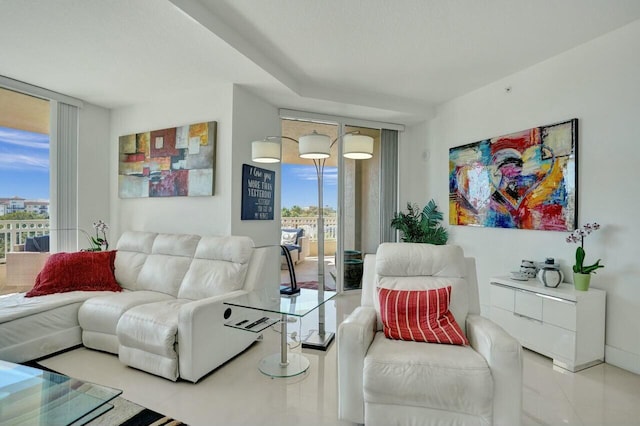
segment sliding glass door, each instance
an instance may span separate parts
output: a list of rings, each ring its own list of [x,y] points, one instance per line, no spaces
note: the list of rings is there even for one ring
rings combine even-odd
[[[338,263],[342,272],[342,290],[348,290],[361,289],[361,282],[364,256],[368,253],[375,253],[380,241],[380,190],[379,186],[380,178],[380,130],[362,127],[350,126],[343,126],[342,134],[356,133],[373,137],[373,157],[369,159],[356,160],[340,157],[340,182],[341,194],[339,206],[340,216],[339,224]]]
[[[393,131],[395,144],[389,144],[386,151],[381,146],[385,130],[357,125],[350,125],[348,121],[295,118],[282,118],[282,136],[298,141],[300,137],[315,132],[329,136],[333,144],[330,151],[330,157],[320,162],[321,168],[310,160],[299,158],[299,144],[286,138],[282,138],[282,205],[281,226],[284,236],[302,228],[305,237],[300,249],[303,255],[294,259],[294,267],[298,283],[301,287],[318,288],[318,262],[324,261],[324,280],[326,289],[347,290],[360,290],[364,256],[368,253],[375,253],[381,241],[389,241],[387,217],[397,210],[397,193],[394,186],[397,179],[382,185],[386,175],[397,174],[397,155],[389,155],[397,151],[397,132]],[[356,132],[373,138],[373,158],[357,160],[343,158],[343,135]],[[324,259],[318,259],[318,232],[324,232]],[[322,205],[318,206],[319,198],[318,177],[322,178]],[[321,207],[325,224],[319,228],[317,220]],[[282,282],[288,282],[288,272],[283,269]]]

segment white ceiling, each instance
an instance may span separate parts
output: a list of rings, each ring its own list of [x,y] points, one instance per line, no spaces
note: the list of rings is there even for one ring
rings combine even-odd
[[[224,82],[240,84],[279,107],[408,124],[426,119],[439,104],[556,55],[640,18],[640,0],[631,0],[277,0],[0,0],[0,74],[109,108],[139,103]]]

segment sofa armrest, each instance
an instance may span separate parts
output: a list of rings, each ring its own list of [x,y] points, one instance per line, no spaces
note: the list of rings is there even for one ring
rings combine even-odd
[[[247,333],[224,326],[224,312],[231,307],[223,302],[248,293],[243,290],[238,290],[226,294],[190,302],[185,304],[180,308],[178,322],[179,373],[181,378],[194,382],[245,349],[258,336],[251,333]]]
[[[309,237],[305,236],[303,236],[298,239],[298,245],[300,245],[299,261],[301,261],[305,260],[305,258],[309,256],[310,250],[310,246]]]
[[[339,326],[337,336],[338,360],[338,402],[339,418],[358,423],[364,423],[363,369],[365,356],[375,335],[376,327],[376,312],[374,308],[361,306],[355,309]]]
[[[466,322],[467,336],[472,348],[483,356],[490,368],[494,381],[493,415],[494,419],[493,425],[521,425],[522,396],[522,370],[523,366],[522,355],[522,348],[519,342],[491,320],[477,315],[468,315]]]

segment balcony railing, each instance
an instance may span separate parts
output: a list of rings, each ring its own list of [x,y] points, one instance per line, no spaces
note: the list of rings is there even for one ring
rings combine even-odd
[[[50,231],[50,221],[47,219],[40,219],[36,220],[0,220],[0,261],[4,261],[7,252],[14,251],[15,245],[25,244],[26,238],[38,236],[48,235]],[[310,241],[317,241],[317,216],[312,217],[281,217],[281,226],[284,228],[303,228]],[[337,240],[337,217],[334,216],[324,217],[324,223],[325,241],[333,240]]]
[[[33,220],[0,220],[0,261],[4,262],[7,252],[13,251],[16,245],[24,244],[27,238],[36,236],[49,235],[50,223],[49,219],[35,219]]]
[[[310,217],[281,217],[281,228],[301,228],[305,230],[305,234],[309,239],[311,241],[317,241],[317,216]],[[337,240],[337,217],[333,216],[325,217],[324,218],[324,224],[325,240]]]

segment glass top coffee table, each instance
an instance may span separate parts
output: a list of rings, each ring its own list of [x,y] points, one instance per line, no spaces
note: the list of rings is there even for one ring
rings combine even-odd
[[[264,291],[257,291],[223,302],[227,305],[247,309],[239,315],[232,315],[232,319],[224,323],[226,326],[256,333],[260,332],[272,325],[280,322],[281,342],[280,353],[269,355],[260,361],[259,370],[266,375],[273,377],[291,377],[305,372],[310,366],[309,360],[301,354],[288,352],[287,339],[287,316],[303,317],[335,296],[337,292],[331,291],[324,291],[323,297],[319,299],[318,290],[302,289],[298,295],[285,296],[277,294],[268,294]],[[268,314],[279,314],[281,318],[273,318]],[[259,311],[264,314],[256,315],[255,311]]]
[[[59,374],[0,360],[0,425],[82,425],[92,420],[114,407],[107,403],[123,392],[120,390],[85,382]]]

